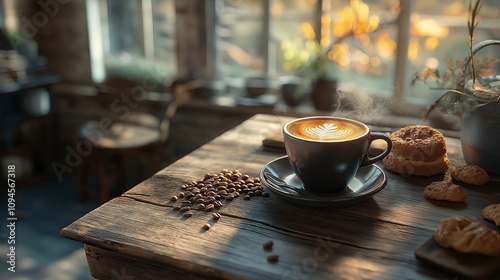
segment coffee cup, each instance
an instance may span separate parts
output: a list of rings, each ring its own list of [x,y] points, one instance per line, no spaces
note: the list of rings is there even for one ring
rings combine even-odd
[[[345,118],[326,116],[315,116],[295,119],[285,124],[282,131],[287,155],[291,166],[296,175],[302,182],[306,190],[318,193],[331,193],[344,190],[355,176],[360,167],[372,164],[382,159],[388,155],[392,147],[392,142],[389,136],[380,132],[372,132],[366,124],[355,120]],[[370,157],[368,152],[373,140],[381,139],[387,143],[386,149],[378,155]]]

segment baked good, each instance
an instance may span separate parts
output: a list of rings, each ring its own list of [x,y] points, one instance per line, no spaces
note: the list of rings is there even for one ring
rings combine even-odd
[[[453,217],[443,220],[434,233],[434,240],[442,247],[447,248],[451,248],[456,251],[462,253],[476,253],[495,257],[500,256],[500,233],[488,227],[477,219],[466,217]]]
[[[384,166],[389,170],[395,173],[425,176],[429,176],[444,173],[448,170],[450,163],[447,154],[446,142],[444,137],[441,132],[429,126],[421,125],[414,125],[402,128],[396,131],[391,134],[392,145],[392,149],[388,156],[383,159]]]
[[[453,184],[448,181],[435,181],[430,184],[424,188],[424,197],[428,199],[438,200],[442,200],[454,202],[464,202],[466,198],[466,193],[460,185]]]
[[[486,207],[482,210],[482,216],[486,219],[492,221],[498,226],[500,226],[500,204],[493,204]]]
[[[476,185],[483,185],[489,182],[489,176],[487,172],[482,168],[476,165],[463,165],[457,167],[452,170],[451,175],[452,179],[469,184]]]

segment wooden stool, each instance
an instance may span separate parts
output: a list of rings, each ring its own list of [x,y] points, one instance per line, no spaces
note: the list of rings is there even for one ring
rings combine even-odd
[[[110,191],[113,183],[123,184],[125,178],[124,161],[124,157],[133,157],[147,162],[150,168],[156,172],[159,168],[158,160],[156,157],[159,149],[160,137],[159,125],[151,127],[125,122],[115,122],[105,129],[96,120],[85,124],[78,132],[78,141],[89,141],[85,144],[91,145],[92,149],[89,155],[83,157],[82,161],[77,170],[78,197],[80,201],[84,201],[88,194],[98,197],[101,203],[108,201],[111,197]],[[98,178],[100,186],[94,188],[89,184],[88,178],[92,170],[95,172]],[[141,118],[147,118],[152,117],[145,114]]]
[[[150,168],[155,172],[159,170],[158,156],[164,154],[169,134],[170,121],[175,114],[179,106],[191,98],[190,91],[204,87],[204,82],[200,80],[184,81],[176,80],[170,86],[172,97],[166,106],[162,116],[157,117],[150,114],[137,112],[129,113],[126,119],[115,120],[111,123],[105,122],[105,118],[99,121],[90,121],[84,124],[78,132],[78,141],[87,141],[91,143],[92,151],[82,162],[78,168],[77,182],[78,186],[79,200],[84,200],[87,194],[95,194],[103,204],[111,198],[110,191],[113,182],[123,181],[125,172],[123,161],[124,157],[133,157],[149,163]],[[113,94],[117,96],[131,92],[130,85],[119,80],[118,84],[111,84],[97,89],[104,94]],[[96,171],[100,184],[97,190],[91,188],[88,183],[87,178],[91,169]]]

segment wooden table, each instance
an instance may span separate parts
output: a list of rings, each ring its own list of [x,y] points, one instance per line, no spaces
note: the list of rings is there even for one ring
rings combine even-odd
[[[214,221],[210,212],[194,211],[193,217],[185,218],[172,207],[171,197],[180,192],[182,185],[201,178],[207,173],[215,173],[223,169],[237,169],[256,178],[264,165],[283,154],[266,151],[262,146],[263,139],[281,128],[288,118],[265,115],[257,115],[174,163],[128,191],[91,212],[62,230],[61,236],[84,243],[91,275],[99,279],[356,279],[455,279],[453,274],[419,261],[413,251],[432,237],[433,232],[444,218],[452,216],[467,216],[481,218],[481,210],[487,205],[500,202],[500,183],[493,181],[481,187],[464,186],[467,194],[466,204],[440,201],[429,201],[423,198],[423,187],[433,181],[442,179],[442,175],[430,177],[403,176],[387,171],[388,182],[385,188],[361,203],[339,208],[314,208],[292,204],[271,192],[269,197],[255,197],[246,201],[240,196],[220,208],[221,219]],[[448,153],[453,165],[462,163],[459,139],[447,138]],[[271,250],[263,250],[263,244],[270,240],[275,243]],[[273,254],[280,256],[278,262],[268,262],[267,257]],[[201,227],[208,222],[213,226],[207,231]],[[500,279],[498,271],[493,278]],[[493,228],[493,224],[482,220]]]

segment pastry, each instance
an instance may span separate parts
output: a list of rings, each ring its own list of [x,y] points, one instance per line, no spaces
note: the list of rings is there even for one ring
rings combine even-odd
[[[453,217],[443,220],[434,233],[434,240],[442,247],[447,248],[451,248],[456,251],[462,253],[476,253],[495,257],[500,256],[500,233],[488,227],[477,219],[465,217]]]
[[[469,184],[476,185],[483,185],[489,182],[489,176],[487,172],[482,168],[476,165],[463,165],[455,168],[451,173],[452,179]]]
[[[464,202],[466,198],[466,194],[462,187],[458,185],[452,183],[448,181],[435,181],[430,184],[424,188],[424,197],[428,199],[438,200],[442,200],[454,202]]]
[[[444,173],[448,170],[450,163],[447,154],[447,149],[445,139],[441,132],[429,126],[419,125],[415,125],[402,128],[396,131],[391,134],[392,145],[392,149],[388,156],[383,159],[384,166],[389,170],[395,173],[425,176],[429,176]]]
[[[498,226],[500,226],[500,204],[493,204],[486,207],[482,210],[482,216],[486,219],[492,221]]]

